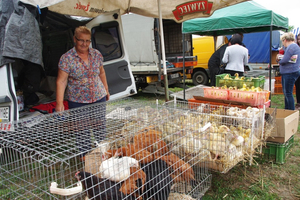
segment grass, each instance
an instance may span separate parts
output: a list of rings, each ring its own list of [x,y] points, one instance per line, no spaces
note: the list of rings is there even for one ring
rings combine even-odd
[[[294,139],[294,145],[291,150],[287,155],[286,163],[282,164],[277,164],[270,160],[266,160],[258,157],[256,158],[257,164],[249,166],[249,163],[240,163],[225,174],[223,174],[216,172],[212,172],[212,183],[210,188],[206,193],[202,200],[216,200],[220,199],[232,200],[236,199],[251,200],[255,199],[272,200],[291,200],[300,199],[300,126],[298,126],[298,131]],[[164,95],[144,94],[140,92],[132,98],[143,100],[153,100],[158,99],[160,103],[164,103],[165,99]],[[284,108],[284,95],[271,95],[271,107],[282,109]],[[175,91],[181,90],[177,88],[173,89],[169,89]]]

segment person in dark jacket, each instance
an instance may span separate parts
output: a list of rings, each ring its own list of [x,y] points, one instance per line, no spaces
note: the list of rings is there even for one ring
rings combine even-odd
[[[218,50],[213,53],[208,62],[208,67],[210,75],[210,82],[211,86],[216,86],[216,78],[215,76],[219,74],[220,68],[221,63],[222,65],[222,59],[226,48],[231,45],[231,38],[227,43],[221,46]]]

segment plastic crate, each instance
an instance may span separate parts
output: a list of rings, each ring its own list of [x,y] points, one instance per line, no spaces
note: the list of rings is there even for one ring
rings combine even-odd
[[[263,148],[264,158],[266,159],[276,161],[274,162],[282,164],[285,163],[288,153],[292,147],[294,143],[294,135],[292,135],[290,139],[284,143],[280,143],[268,142],[266,143],[266,147]]]
[[[265,104],[269,99],[270,92],[268,91],[255,92],[249,91],[233,90],[229,90],[229,96],[228,100],[249,103],[252,105],[250,106],[260,106]]]
[[[253,86],[256,87],[264,88],[265,78],[265,76],[260,76],[255,78],[251,77],[244,77],[244,79],[242,80],[234,80],[235,76],[232,76],[228,74],[229,76],[232,79],[224,79],[224,78],[227,74],[219,74],[221,75],[216,75],[216,85],[217,87],[221,87],[226,85],[228,87],[235,87],[235,86],[240,89],[241,88],[243,88],[244,83],[249,88]]]
[[[203,88],[204,92],[204,97],[208,98],[212,98],[219,99],[228,100],[229,93],[227,89],[213,88]]]

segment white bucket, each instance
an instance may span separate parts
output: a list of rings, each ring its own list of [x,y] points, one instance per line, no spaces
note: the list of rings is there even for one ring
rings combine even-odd
[[[264,86],[264,90],[269,90],[269,78],[266,78],[265,81]],[[275,79],[271,79],[271,93],[274,93],[275,83]]]

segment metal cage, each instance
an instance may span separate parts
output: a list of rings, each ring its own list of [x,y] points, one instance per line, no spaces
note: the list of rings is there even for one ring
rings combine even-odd
[[[245,109],[235,107],[219,105],[215,105],[200,103],[181,101],[175,100],[164,103],[165,107],[182,110],[182,113],[186,113],[184,117],[180,120],[183,126],[185,125],[189,126],[190,123],[197,123],[200,131],[195,132],[206,144],[206,148],[210,153],[209,162],[208,167],[212,170],[223,173],[227,173],[232,168],[239,162],[248,160],[250,165],[253,163],[253,157],[257,151],[264,143],[268,136],[269,132],[264,130],[264,126],[270,128],[274,127],[274,120],[275,118],[274,113],[270,114],[270,118],[265,121],[265,108],[260,109],[249,107]]]
[[[14,122],[8,126],[7,130],[0,133],[0,199],[86,199],[137,199],[200,199],[210,187],[211,181],[211,175],[208,169],[208,161],[211,154],[207,149],[207,143],[204,138],[198,137],[195,133],[200,130],[197,123],[183,124],[181,120],[186,114],[180,109],[162,106],[157,104],[145,103],[128,98],[104,103],[95,104],[48,115],[39,115]]]

